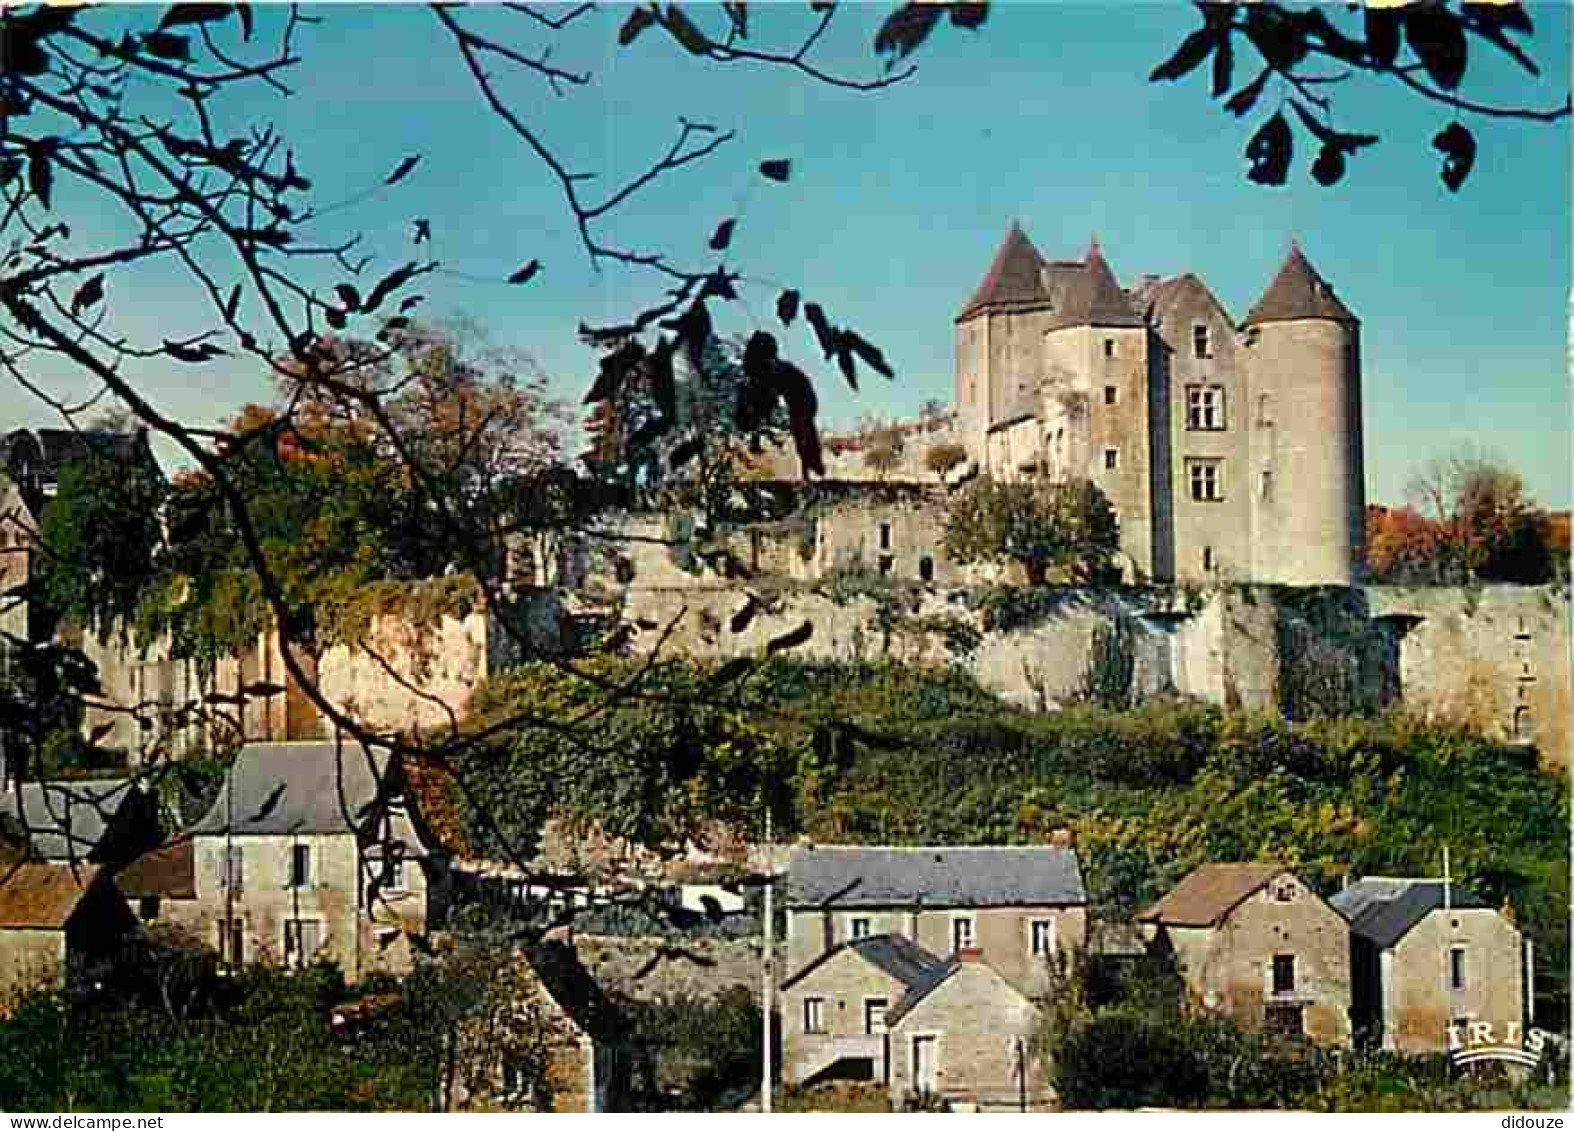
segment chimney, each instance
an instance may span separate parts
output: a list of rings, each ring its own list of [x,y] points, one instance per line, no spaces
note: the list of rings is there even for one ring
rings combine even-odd
[[[1069,849],[1075,846],[1075,834],[1070,828],[1061,827],[1054,830],[1050,833],[1049,840],[1050,846]]]
[[[975,947],[961,948],[956,952],[956,956],[961,963],[971,963],[975,964],[984,962],[981,949]]]

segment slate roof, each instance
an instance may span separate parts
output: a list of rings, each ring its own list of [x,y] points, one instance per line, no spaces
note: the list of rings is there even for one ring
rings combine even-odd
[[[1271,863],[1206,863],[1196,868],[1157,902],[1136,917],[1137,921],[1183,926],[1213,926],[1220,922],[1236,906],[1286,870],[1283,865]]]
[[[157,897],[167,899],[192,899],[196,898],[194,844],[189,838],[183,838],[144,854],[119,871],[114,878],[116,886],[126,898]]]
[[[8,787],[0,797],[0,818],[16,832],[26,835],[30,855],[48,860],[75,861],[87,860],[104,838],[110,823],[123,805],[134,797],[136,786],[128,779],[106,780],[61,780],[25,783],[18,789]]]
[[[996,253],[984,278],[956,318],[959,322],[990,308],[1008,308],[1017,309],[1045,304],[1049,297],[1043,282],[1044,260],[1017,222],[1013,222]]]
[[[401,796],[401,785],[385,751],[368,752],[357,743],[345,742],[340,750],[333,741],[316,742],[248,743],[236,756],[213,807],[187,831],[193,835],[287,835],[297,833],[351,833],[402,842],[407,856],[424,855],[423,842],[402,807],[389,803]],[[386,832],[378,829],[378,817],[388,817],[390,824]]]
[[[798,983],[842,953],[851,953],[890,976],[905,988],[904,995],[888,1010],[887,1021],[890,1025],[945,981],[961,965],[957,957],[941,958],[902,935],[890,933],[845,942],[825,952],[789,978],[782,986],[784,990]]]
[[[1141,327],[1146,323],[1131,304],[1126,293],[1119,285],[1095,238],[1079,270],[1064,269],[1064,292],[1055,298],[1052,315],[1047,330],[1077,326]]]
[[[1086,904],[1086,893],[1075,851],[1057,846],[1007,847],[921,847],[797,846],[789,856],[786,907],[913,907],[1062,906]]]
[[[72,865],[36,862],[0,867],[0,929],[62,929],[102,870],[96,865]]]
[[[1334,291],[1304,256],[1298,244],[1294,245],[1275,278],[1247,315],[1242,325],[1247,326],[1271,322],[1305,319],[1324,319],[1349,324],[1357,324],[1359,320],[1337,297]]]
[[[1371,942],[1381,949],[1392,947],[1429,914],[1444,907],[1444,883],[1434,880],[1370,879],[1359,881],[1330,898],[1329,903],[1350,921],[1352,933]],[[1461,909],[1484,909],[1491,905],[1455,883],[1450,893],[1450,906]]]

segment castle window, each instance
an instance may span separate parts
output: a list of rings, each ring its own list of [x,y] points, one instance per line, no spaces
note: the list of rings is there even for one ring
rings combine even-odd
[[[1214,459],[1191,459],[1186,462],[1191,500],[1199,502],[1216,502],[1223,500],[1222,467],[1222,460]]]
[[[1226,423],[1224,390],[1222,386],[1212,385],[1187,385],[1187,429],[1193,431],[1216,431],[1225,429]]]
[[[1117,404],[1118,396],[1117,386],[1109,385],[1104,387],[1104,405],[1111,406]]]
[[[920,558],[919,565],[919,572],[920,580],[924,582],[929,582],[933,580],[934,574],[934,570],[933,559],[927,555]]]
[[[1466,954],[1465,947],[1452,947],[1449,953],[1449,983],[1452,991],[1463,991],[1466,987],[1465,958]]]
[[[1103,350],[1105,358],[1112,358],[1116,356],[1116,344],[1114,338],[1105,338],[1103,344]]]
[[[1273,475],[1272,471],[1268,469],[1264,469],[1261,473],[1260,486],[1260,495],[1263,501],[1268,501],[1272,499],[1273,489]]]
[[[1265,393],[1259,396],[1259,403],[1258,424],[1262,427],[1273,427],[1271,412],[1271,400],[1270,395]]]
[[[882,550],[890,550],[892,541],[892,526],[890,520],[882,520],[879,524],[879,548]]]
[[[1103,457],[1104,467],[1107,470],[1114,470],[1118,468],[1119,462],[1119,453],[1117,448],[1109,447],[1104,449]]]
[[[1192,334],[1194,357],[1200,359],[1206,359],[1211,357],[1209,328],[1206,324],[1196,323],[1192,329]]]
[[[1203,572],[1212,572],[1215,566],[1214,554],[1211,546],[1205,546],[1202,551],[1201,561]]]

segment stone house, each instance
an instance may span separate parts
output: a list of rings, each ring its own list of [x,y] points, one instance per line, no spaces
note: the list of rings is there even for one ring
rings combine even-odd
[[[1028,1050],[1036,1013],[1031,1000],[982,960],[979,950],[970,947],[943,959],[899,934],[880,934],[843,942],[790,977],[782,987],[782,1051],[784,1080],[799,1086],[832,1076],[850,1076],[884,1083],[895,1105],[916,1094],[929,1094],[954,1102],[1008,1110],[1042,1107],[1050,1099],[1041,1073]]]
[[[1247,1029],[1304,1038],[1326,1045],[1348,1045],[1351,1040],[1350,1006],[1351,976],[1347,924],[1342,914],[1281,865],[1269,863],[1210,863],[1199,866],[1153,906],[1136,916],[1154,948],[1173,953],[1189,997],[1203,1008],[1225,1014]]]
[[[460,1045],[481,1062],[467,1065],[461,1075],[476,1087],[461,1087],[456,1104],[462,1110],[478,1111],[522,1109],[566,1113],[604,1113],[628,1110],[632,1057],[628,1023],[581,963],[573,946],[561,941],[546,941],[518,951],[513,962],[499,972],[490,989],[507,999],[504,1008],[489,1010],[487,1020],[474,1022],[472,1031],[460,1037]],[[517,1020],[529,1031],[513,1034],[508,1026]],[[527,1068],[513,1056],[518,1054],[534,1062]]]
[[[1079,947],[1086,938],[1087,900],[1076,852],[1068,846],[996,847],[883,847],[799,845],[789,855],[786,887],[787,973],[795,973],[842,944],[876,935],[899,935],[932,954],[949,955],[972,949],[1019,991],[1030,995],[1038,990],[1045,958],[1063,948]]]
[[[351,742],[248,744],[239,751],[213,806],[191,829],[195,906],[186,912],[198,937],[216,948],[226,965],[261,962],[300,966],[322,958],[336,962],[351,982],[373,972],[405,973],[412,967],[411,936],[423,937],[445,914],[448,889],[446,854],[426,830],[418,810],[406,795],[398,761]]]
[[[156,800],[131,779],[60,779],[41,782],[29,782],[7,789],[0,797],[0,839],[30,858],[63,863],[89,863],[115,866],[128,862],[161,840]]]
[[[1349,919],[1353,1007],[1352,1013],[1358,1034],[1385,1049],[1407,1052],[1438,1052],[1449,1048],[1449,1029],[1487,1023],[1501,1040],[1512,1041],[1510,1026],[1526,1027],[1528,970],[1533,964],[1531,945],[1509,918],[1464,889],[1445,880],[1368,878],[1356,882],[1331,898],[1334,906]]]
[[[114,965],[137,932],[136,923],[103,867],[90,864],[71,865],[51,862],[0,864],[0,1015],[9,1012],[17,997],[45,986],[61,986],[80,980],[96,980]]]
[[[164,925],[188,925],[200,923],[202,908],[197,899],[195,868],[195,845],[190,837],[179,837],[169,843],[144,853],[115,873],[115,885],[145,928]]]

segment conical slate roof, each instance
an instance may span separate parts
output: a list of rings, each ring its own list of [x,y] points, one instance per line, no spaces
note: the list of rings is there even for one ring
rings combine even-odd
[[[1269,322],[1308,319],[1322,319],[1351,324],[1359,321],[1336,296],[1332,288],[1319,274],[1302,253],[1298,243],[1293,243],[1289,254],[1275,278],[1248,314],[1242,325],[1247,326]]]
[[[1141,327],[1144,322],[1132,305],[1101,252],[1098,243],[1094,238],[1080,270],[1069,273],[1069,282],[1048,329],[1056,329],[1075,326]]]
[[[989,307],[1019,307],[1044,303],[1049,299],[1042,278],[1044,260],[1017,222],[1013,222],[997,252],[983,280],[957,317],[959,322]]]

